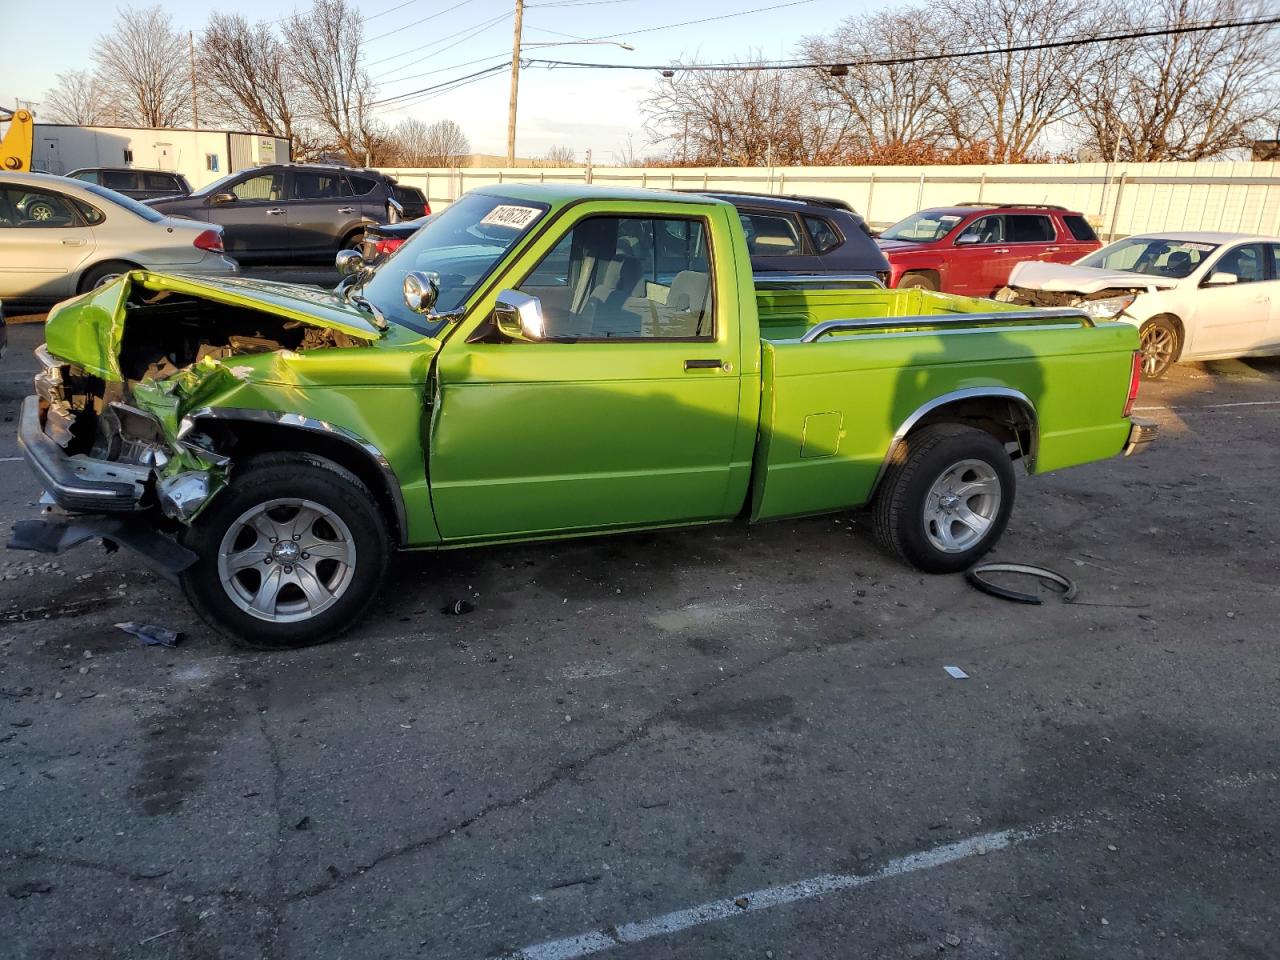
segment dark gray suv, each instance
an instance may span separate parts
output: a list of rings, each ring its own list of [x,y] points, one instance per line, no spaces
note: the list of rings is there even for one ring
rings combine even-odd
[[[394,180],[374,170],[298,164],[274,164],[233,173],[184,198],[149,201],[149,205],[169,215],[181,216],[223,225],[226,253],[241,262],[330,261],[336,251],[360,245],[366,225],[399,219],[403,209],[394,194]]]

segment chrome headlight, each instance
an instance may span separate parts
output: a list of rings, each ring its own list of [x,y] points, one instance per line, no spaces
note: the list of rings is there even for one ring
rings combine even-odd
[[[1133,303],[1136,298],[1135,293],[1120,296],[1081,302],[1078,306],[1082,309],[1092,318],[1096,320],[1111,320],[1118,316]]]

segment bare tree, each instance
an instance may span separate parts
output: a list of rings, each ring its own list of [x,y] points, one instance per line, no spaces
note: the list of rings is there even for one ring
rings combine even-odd
[[[48,117],[52,122],[85,125],[101,125],[111,122],[116,112],[109,103],[106,92],[97,76],[88,70],[74,70],[57,75],[57,84],[45,93],[45,101],[48,107]]]
[[[945,62],[952,77],[946,88],[946,111],[952,137],[959,146],[971,149],[985,143],[994,162],[1020,162],[1033,152],[1047,129],[1075,114],[1074,93],[1083,78],[1111,53],[1104,45],[1081,45],[1038,50],[1009,51],[955,59]],[[937,0],[933,15],[945,19],[956,43],[972,49],[1000,49],[1028,44],[1047,43],[1089,36],[1099,31],[1104,14],[1109,17],[1113,8],[1100,6],[1093,0]]]
[[[549,167],[569,167],[575,163],[576,155],[574,150],[566,145],[554,145],[546,151],[538,165]]]
[[[159,5],[148,8],[124,8],[111,32],[100,38],[93,58],[97,68],[97,77],[109,101],[118,108],[120,120],[151,127],[171,127],[190,119],[190,96],[186,42],[173,28],[171,18]]]
[[[953,46],[959,40],[947,31],[947,22],[926,8],[909,6],[850,17],[842,22],[831,35],[805,38],[799,52],[806,59],[823,63],[845,65],[845,71],[818,70],[813,76],[816,96],[834,100],[850,113],[850,136],[859,149],[869,152],[910,150],[931,151],[946,141],[956,125],[948,115],[952,65],[943,60],[877,65],[868,61],[882,59],[888,50],[897,58],[936,54]]]
[[[674,77],[659,81],[648,103],[644,105],[646,128],[654,142],[668,145],[668,161],[676,164],[745,166],[829,163],[842,149],[847,133],[847,111],[814,100],[810,79],[799,72],[749,69],[733,71],[678,71]],[[756,66],[762,62],[758,56],[742,62],[744,66]]]
[[[377,131],[370,111],[374,89],[371,79],[360,63],[363,26],[358,10],[347,0],[315,0],[311,9],[286,21],[284,29],[291,64],[308,104],[308,118],[332,137],[335,145],[353,165],[363,163],[371,156]]]
[[[1280,47],[1274,26],[1246,26],[1229,29],[1143,38],[1112,46],[1111,54],[1076,87],[1075,103],[1079,111],[1077,121],[1087,154],[1107,160],[1145,161],[1209,159],[1249,145],[1253,139],[1272,134],[1280,120]],[[1173,26],[1260,16],[1268,9],[1262,0],[1156,0],[1155,8],[1128,9],[1116,30],[1158,22]]]
[[[290,139],[294,137],[299,85],[290,65],[288,52],[267,23],[252,25],[243,15],[214,12],[200,38],[199,71],[202,82],[202,99],[209,114],[220,121]]]
[[[459,125],[452,120],[444,119],[428,124],[418,118],[404,118],[389,133],[388,154],[396,165],[411,167],[450,167],[463,165],[470,152],[470,143]]]

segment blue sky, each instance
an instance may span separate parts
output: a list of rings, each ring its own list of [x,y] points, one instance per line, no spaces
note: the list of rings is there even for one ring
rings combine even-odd
[[[802,36],[826,31],[849,13],[890,4],[893,0],[809,0],[789,8],[652,32],[648,28],[764,7],[779,0],[709,0],[698,4],[669,0],[621,0],[605,3],[576,0],[529,0],[524,17],[526,56],[585,61],[662,63],[677,59],[722,60],[758,51],[766,57],[790,57]],[[460,0],[362,0],[358,5],[366,19],[366,61],[383,97],[394,97],[479,70],[510,58],[513,3],[508,0],[467,0],[451,10]],[[646,72],[525,69],[520,78],[518,153],[538,157],[556,143],[570,146],[581,160],[588,147],[598,162],[609,162],[631,133],[638,151],[646,146],[640,107],[658,77]],[[109,28],[108,6],[97,0],[51,0],[45,3],[5,3],[5,35],[23,42],[7,44],[0,66],[0,104],[11,107],[15,98],[39,101],[61,71],[88,67],[96,36]],[[509,77],[504,72],[407,107],[385,106],[380,114],[389,124],[408,114],[430,122],[447,116],[462,125],[476,152],[505,154]],[[276,20],[305,5],[289,0],[187,0],[163,5],[178,30],[200,30],[213,10],[239,11],[252,19]],[[531,46],[618,34],[635,52],[602,45]]]

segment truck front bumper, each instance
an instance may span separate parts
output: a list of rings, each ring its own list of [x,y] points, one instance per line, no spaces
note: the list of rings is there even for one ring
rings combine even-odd
[[[1128,456],[1141,451],[1156,438],[1158,431],[1158,426],[1155,422],[1138,418],[1131,418],[1131,426],[1129,434],[1124,450],[1124,455]]]
[[[141,508],[151,468],[69,454],[43,429],[40,396],[29,396],[22,403],[18,436],[19,445],[27,462],[46,491],[60,507],[73,512],[104,513],[132,512]]]

